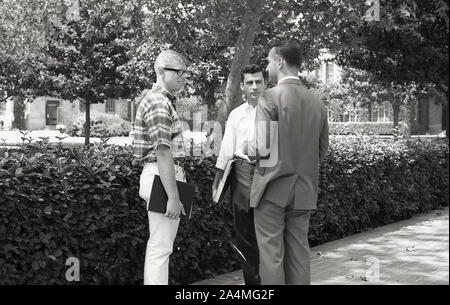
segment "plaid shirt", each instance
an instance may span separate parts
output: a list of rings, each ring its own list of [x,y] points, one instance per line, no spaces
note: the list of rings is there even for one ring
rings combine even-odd
[[[152,162],[156,161],[155,151],[159,145],[165,145],[171,148],[173,158],[184,158],[185,154],[181,123],[172,103],[176,101],[175,97],[158,85],[154,84],[152,89],[147,93],[138,106],[135,120],[133,145],[134,149],[134,156],[148,162]]]

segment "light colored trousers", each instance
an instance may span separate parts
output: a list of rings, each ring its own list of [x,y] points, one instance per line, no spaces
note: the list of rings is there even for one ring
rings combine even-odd
[[[180,219],[173,220],[163,215],[164,214],[148,211],[149,227],[149,239],[147,243],[144,270],[144,285],[168,285],[169,261],[169,257],[173,250],[173,245],[178,229]],[[147,211],[151,191],[155,175],[159,175],[158,167],[156,162],[145,164],[140,177],[140,183],[139,196],[147,202]],[[183,170],[180,166],[175,165],[176,180],[181,181],[185,181],[185,175]]]

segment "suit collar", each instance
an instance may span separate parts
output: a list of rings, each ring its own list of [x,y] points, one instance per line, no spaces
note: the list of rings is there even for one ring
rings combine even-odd
[[[302,84],[299,78],[297,77],[284,77],[279,81],[277,85],[284,84],[296,84],[300,85]]]

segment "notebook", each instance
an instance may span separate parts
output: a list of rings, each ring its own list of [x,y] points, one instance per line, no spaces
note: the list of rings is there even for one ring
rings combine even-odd
[[[227,161],[222,178],[219,182],[216,192],[213,195],[213,201],[216,203],[221,203],[223,200],[225,196],[226,192],[229,187],[231,182],[231,178],[230,174],[232,167],[232,165],[235,160],[236,159],[232,159],[232,160]]]
[[[148,208],[149,211],[151,211],[165,214],[166,212],[168,197],[166,193],[163,185],[159,175],[155,175],[152,187]],[[190,220],[191,216],[192,210],[192,205],[194,200],[195,194],[195,186],[181,181],[176,181],[180,200],[183,204],[186,215]]]

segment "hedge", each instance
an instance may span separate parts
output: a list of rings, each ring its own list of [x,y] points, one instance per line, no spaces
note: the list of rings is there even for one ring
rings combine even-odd
[[[369,137],[360,138],[343,138],[332,140],[329,155],[321,166],[320,181],[320,190],[317,210],[312,216],[309,235],[312,244],[316,245],[408,218],[414,215],[448,205],[449,189],[449,152],[447,139],[417,139],[413,140],[373,139]]]
[[[116,114],[97,112],[99,111],[91,111],[90,115],[91,123],[90,136],[102,138],[103,137],[107,137],[128,136],[132,128],[132,126],[130,122],[123,119],[118,115]],[[67,128],[67,132],[70,136],[81,137],[85,137],[85,112],[80,112],[72,118]]]
[[[330,131],[329,129],[330,134],[335,135],[392,135],[398,133],[394,127],[392,122],[355,122],[330,122],[329,125]]]
[[[148,232],[145,204],[137,197],[141,165],[133,162],[131,147],[95,145],[88,148],[65,148],[60,145],[56,147],[35,143],[15,149],[0,148],[0,250],[0,284],[142,284],[144,256]],[[310,242],[313,246],[382,225],[410,217],[415,214],[448,205],[448,161],[449,153],[447,140],[378,140],[367,138],[331,139],[330,154],[321,165],[319,205],[311,218]],[[215,158],[189,158],[185,165],[188,182],[196,184],[198,189],[191,220],[182,219],[170,263],[170,284],[187,284],[238,269],[238,257],[229,244],[232,233],[232,216],[229,202],[219,206],[212,203],[210,189],[214,174]],[[80,260],[80,282],[67,282],[65,276],[67,268],[65,260],[74,256]]]

